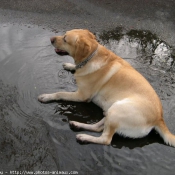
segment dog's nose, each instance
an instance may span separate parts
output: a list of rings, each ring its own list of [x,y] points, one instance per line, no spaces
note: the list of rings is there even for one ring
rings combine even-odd
[[[55,37],[51,37],[50,40],[53,45],[55,41]]]

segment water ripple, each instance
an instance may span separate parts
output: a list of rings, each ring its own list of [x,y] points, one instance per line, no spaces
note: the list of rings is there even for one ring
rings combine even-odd
[[[74,76],[69,72],[63,69],[61,69],[58,73],[58,80],[60,84],[68,84],[66,83],[70,84],[75,85],[76,83]]]

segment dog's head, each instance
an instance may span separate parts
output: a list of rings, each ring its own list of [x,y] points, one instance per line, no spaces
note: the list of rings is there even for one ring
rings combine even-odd
[[[68,31],[64,34],[66,35],[53,37],[49,40],[51,40],[51,42],[55,48],[55,52],[60,55],[62,56],[65,55],[69,55],[73,57],[75,61],[75,63],[79,63],[89,56],[93,51],[97,48],[98,44],[95,37],[92,33],[87,30],[79,29],[73,29],[75,30]]]

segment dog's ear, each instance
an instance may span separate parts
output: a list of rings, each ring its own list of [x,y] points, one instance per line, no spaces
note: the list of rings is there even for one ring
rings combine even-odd
[[[96,40],[96,37],[93,33],[89,32],[89,33],[91,37],[91,38]]]
[[[88,56],[91,51],[91,42],[85,38],[83,37],[81,37],[77,39],[75,47],[75,53],[74,57],[75,61],[76,64],[81,62],[82,61]]]
[[[95,39],[96,41],[96,36],[87,29],[83,29],[88,33],[88,35],[91,39]]]

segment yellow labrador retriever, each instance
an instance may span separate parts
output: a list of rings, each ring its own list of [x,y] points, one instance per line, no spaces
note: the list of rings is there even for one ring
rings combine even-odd
[[[105,116],[102,120],[95,124],[85,124],[73,121],[70,121],[70,125],[77,128],[98,132],[103,131],[101,137],[96,137],[85,134],[78,134],[76,137],[79,142],[89,142],[109,145],[115,132],[124,136],[135,138],[145,137],[153,128],[161,135],[165,143],[175,147],[175,136],[171,134],[164,121],[163,116],[162,106],[159,98],[154,90],[145,78],[128,63],[118,56],[98,43],[93,34],[87,30],[77,29],[66,32],[65,36],[58,36],[51,38],[51,42],[55,48],[56,53],[63,55],[68,54],[73,57],[75,64],[66,63],[62,66],[67,70],[75,70],[75,74],[74,74],[78,88],[76,92],[58,92],[50,94],[43,94],[38,97],[39,102],[46,102],[58,100],[64,100],[80,102],[87,102],[92,101],[103,109]]]

